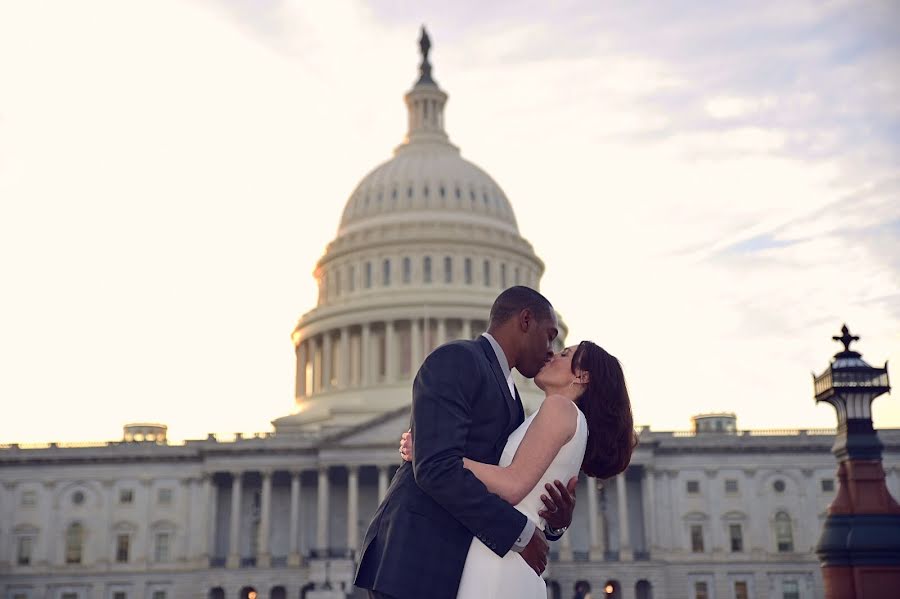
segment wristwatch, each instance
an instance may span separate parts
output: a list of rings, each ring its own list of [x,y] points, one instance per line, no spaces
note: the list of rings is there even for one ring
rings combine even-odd
[[[558,529],[553,528],[548,525],[546,529],[546,533],[552,536],[558,537],[562,536],[562,534],[566,532],[568,527],[564,526]]]

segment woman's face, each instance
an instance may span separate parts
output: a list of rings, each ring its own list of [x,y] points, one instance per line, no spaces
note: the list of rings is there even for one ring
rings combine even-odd
[[[545,391],[549,389],[558,389],[570,386],[576,377],[572,370],[572,360],[578,346],[569,346],[554,355],[543,367],[534,378],[535,384],[541,389]]]

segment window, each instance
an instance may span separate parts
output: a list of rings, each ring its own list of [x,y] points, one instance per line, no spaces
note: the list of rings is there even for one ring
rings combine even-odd
[[[505,263],[500,264],[500,284],[501,288],[506,289],[507,285],[507,268]]]
[[[172,502],[172,489],[168,488],[159,488],[157,495],[157,500],[158,504],[163,505],[170,505]]]
[[[389,259],[385,259],[383,262],[383,272],[382,283],[384,287],[390,285],[391,273],[391,264]]]
[[[67,530],[65,538],[65,563],[70,564],[78,564],[82,562],[83,528],[79,523],[72,523]]]
[[[408,257],[404,257],[402,264],[403,273],[402,275],[403,279],[403,283],[410,283],[411,279],[411,259]]]
[[[153,591],[152,595],[152,599],[166,599],[167,596],[165,591]]]
[[[735,479],[725,479],[725,492],[729,494],[738,494],[738,481]]]
[[[452,257],[446,256],[444,259],[444,277],[445,283],[449,284],[452,283],[453,267],[453,262]]]
[[[484,285],[489,286],[491,285],[491,281],[490,262],[486,259],[483,263]]]
[[[351,265],[348,268],[348,291],[353,292],[355,289],[355,266]]]
[[[781,494],[785,491],[786,486],[783,480],[778,479],[773,482],[773,489],[776,493]]]
[[[126,563],[129,561],[130,535],[126,534],[118,534],[116,537],[116,563]]]
[[[372,284],[372,266],[371,262],[366,262],[365,267],[364,284],[365,288],[371,288]]]
[[[821,479],[821,488],[822,492],[829,493],[834,491],[834,479]]]
[[[794,580],[787,580],[782,582],[782,599],[800,599],[799,586],[798,582]]]
[[[132,489],[120,489],[119,494],[119,504],[132,504],[133,502],[134,494]]]
[[[520,270],[518,266],[517,265],[514,269],[514,285],[519,285],[520,283]]]
[[[342,272],[339,268],[334,271],[334,283],[335,295],[338,296],[342,295],[341,294],[342,276]]]
[[[734,599],[749,599],[748,585],[746,581],[734,581]]]
[[[32,490],[22,492],[20,503],[21,507],[34,507],[37,503],[37,496],[36,492]]]
[[[14,593],[12,596],[13,599],[29,599],[26,593]]]
[[[740,524],[729,524],[729,534],[731,550],[733,552],[743,552],[742,528]]]
[[[72,503],[77,506],[83,505],[85,498],[84,493],[79,490],[73,493],[71,497]]]
[[[430,256],[425,256],[423,263],[423,279],[425,283],[432,283],[432,262]]]
[[[775,517],[775,525],[776,543],[778,552],[793,552],[792,528],[790,516],[784,512],[778,512]]]
[[[17,565],[31,565],[33,545],[33,537],[29,536],[22,536],[17,538]]]
[[[699,481],[693,480],[689,480],[686,484],[686,489],[687,493],[692,495],[699,494]]]
[[[472,284],[473,277],[472,274],[472,260],[469,258],[465,258],[464,263],[464,275],[466,284]]]
[[[123,591],[117,591],[113,593],[113,598],[111,599],[127,599],[127,594]]]
[[[77,593],[65,592],[61,594],[61,599],[79,599]]]
[[[159,562],[166,562],[170,561],[170,554],[169,550],[170,538],[170,533],[166,532],[159,532],[155,534],[154,551],[154,561]]]
[[[707,582],[703,581],[697,581],[694,585],[694,593],[695,599],[709,599],[708,587]]]
[[[691,525],[690,530],[691,544],[692,552],[700,553],[704,552],[703,531],[702,525]]]

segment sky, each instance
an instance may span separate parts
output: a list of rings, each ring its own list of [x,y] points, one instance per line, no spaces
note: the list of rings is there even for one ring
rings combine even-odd
[[[450,97],[445,114],[448,133],[463,155],[493,175],[514,206],[520,231],[547,265],[541,287],[569,325],[569,341],[592,338],[621,359],[638,424],[657,430],[687,430],[693,413],[735,411],[740,429],[834,427],[834,409],[814,403],[811,372],[823,371],[840,346],[831,340],[844,322],[862,338],[857,348],[871,365],[900,361],[900,5],[892,1],[542,2],[295,2],[268,0],[0,2],[0,443],[117,440],[126,421],[165,422],[172,440],[272,430],[269,422],[293,409],[294,354],[289,335],[299,316],[316,305],[313,267],[336,232],[344,203],[360,179],[402,142],[407,117],[402,97],[417,77],[419,25],[430,28],[434,77]],[[900,427],[900,401],[888,395],[873,404],[876,428]]]

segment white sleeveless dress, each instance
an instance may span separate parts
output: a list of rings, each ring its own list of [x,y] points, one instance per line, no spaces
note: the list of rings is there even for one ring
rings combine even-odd
[[[546,583],[531,568],[517,552],[510,551],[502,558],[488,548],[474,537],[468,552],[456,599],[547,599]],[[579,473],[585,452],[588,433],[584,415],[578,409],[576,431],[572,438],[561,448],[539,482],[515,508],[528,517],[538,528],[543,529],[546,523],[537,513],[545,506],[539,497],[546,492],[544,485],[558,479],[565,484]],[[499,462],[499,466],[509,466],[526,432],[537,412],[534,413],[521,424],[509,437]]]

